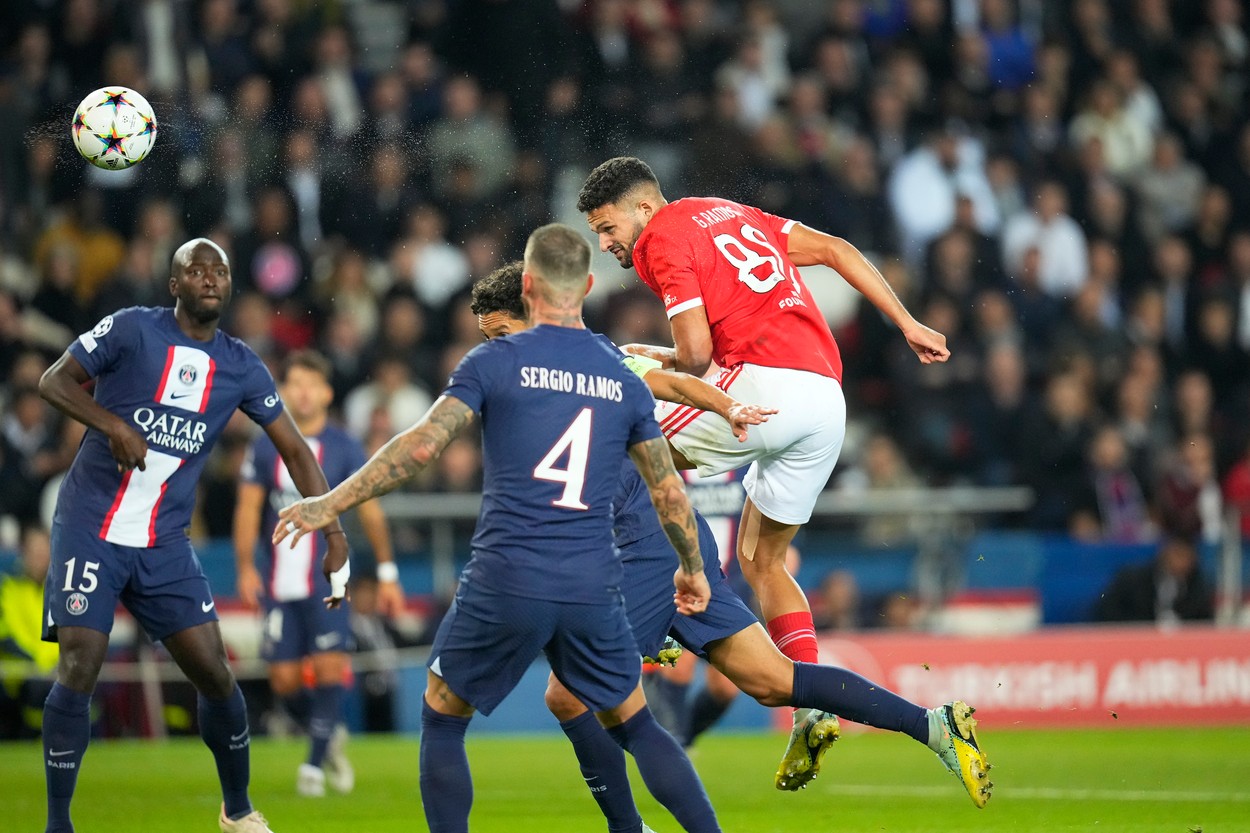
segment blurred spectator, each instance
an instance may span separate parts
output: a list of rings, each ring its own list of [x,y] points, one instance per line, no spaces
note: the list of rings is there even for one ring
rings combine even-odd
[[[1164,538],[1155,557],[1150,563],[1122,568],[1103,592],[1093,613],[1098,620],[1110,622],[1155,622],[1160,625],[1174,625],[1184,621],[1212,620],[1213,616],[1213,590],[1201,570],[1197,549],[1191,539],[1171,533]]]
[[[1066,530],[1073,508],[1071,484],[1081,481],[1085,468],[1085,455],[1093,429],[1092,405],[1087,391],[1081,380],[1071,373],[1055,375],[1047,383],[1043,410],[1028,417],[1024,430],[1029,440],[1023,447],[1020,461],[1024,482],[1031,484],[1037,492],[1031,522],[1039,528],[1047,530]]]
[[[1079,491],[1083,493],[1078,499],[1073,525],[1079,527],[1085,524],[1099,533],[1095,539],[1120,543],[1138,543],[1150,539],[1154,534],[1144,490],[1132,467],[1127,444],[1119,429],[1113,425],[1104,425],[1093,434],[1088,453],[1088,476]]]
[[[363,92],[367,82],[362,72],[353,65],[351,47],[347,30],[341,26],[333,25],[321,30],[315,46],[313,71],[323,94],[330,117],[334,138],[341,140],[354,136],[364,122]]]
[[[1166,534],[1210,544],[1219,540],[1222,518],[1222,495],[1216,476],[1214,445],[1209,435],[1202,433],[1189,433],[1182,436],[1174,447],[1172,459],[1164,470],[1156,491],[1156,512],[1160,525]]]
[[[925,144],[900,160],[891,177],[888,188],[890,201],[903,239],[904,251],[914,258],[919,256],[929,241],[950,227],[955,217],[957,199],[961,194],[972,201],[978,230],[987,233],[995,232],[999,224],[996,204],[984,169],[984,149],[978,141],[966,135],[955,125],[948,125]]]
[[[1071,297],[1088,279],[1088,265],[1085,235],[1067,211],[1067,193],[1058,181],[1046,180],[1035,188],[1032,213],[1020,213],[1009,221],[1003,230],[1003,259],[1009,276],[1022,272],[1024,256],[1032,248],[1038,252],[1038,276],[1041,290],[1054,297]]]
[[[1139,202],[1139,216],[1142,229],[1149,241],[1156,241],[1165,233],[1177,233],[1187,228],[1196,216],[1200,195],[1206,178],[1200,167],[1184,157],[1181,143],[1173,133],[1161,135],[1156,141],[1151,161],[1136,177],[1135,186]]]
[[[1225,507],[1236,510],[1239,517],[1239,529],[1243,539],[1250,539],[1250,443],[1248,443],[1240,456],[1229,469],[1222,482],[1222,496]]]
[[[482,108],[481,92],[476,81],[468,76],[458,76],[448,80],[444,89],[443,114],[430,127],[426,143],[433,187],[437,195],[444,198],[453,191],[453,162],[458,161],[467,164],[474,172],[471,196],[479,198],[491,195],[503,186],[512,167],[515,153],[514,143],[507,130]]]
[[[121,236],[103,224],[103,204],[99,193],[93,190],[85,190],[79,194],[69,207],[69,212],[45,231],[35,244],[34,261],[42,269],[49,269],[49,261],[55,252],[67,249],[75,262],[73,273],[73,290],[78,304],[89,305],[99,289],[121,265],[125,256],[125,243]]]
[[[252,68],[252,59],[245,37],[244,22],[238,17],[236,0],[207,0],[199,8],[198,25],[191,30],[196,34],[203,63],[209,72],[211,91],[224,95],[235,89],[243,78]]]
[[[345,424],[352,433],[366,443],[370,453],[376,450],[381,433],[385,433],[382,442],[416,424],[433,403],[433,397],[413,381],[408,363],[403,356],[384,353],[373,362],[370,375],[372,380],[356,388],[348,395],[343,408]]]
[[[1208,185],[1202,192],[1194,221],[1183,235],[1193,257],[1194,289],[1202,290],[1208,288],[1218,279],[1222,260],[1226,252],[1228,239],[1232,229],[1233,209],[1228,191],[1217,185]]]
[[[817,592],[811,603],[815,627],[819,631],[854,631],[860,628],[860,592],[854,574],[845,570],[836,570],[825,576],[821,581]]]
[[[72,458],[72,451],[67,459],[59,431],[60,422],[34,387],[16,387],[6,405],[4,414],[0,421],[0,515],[9,514],[26,523],[38,521],[39,500],[43,487],[52,476],[65,469]]]
[[[872,143],[856,136],[844,146],[840,164],[828,189],[823,189],[822,214],[827,232],[853,241],[868,257],[899,254],[898,234],[882,184]]]
[[[1099,79],[1089,89],[1085,107],[1074,119],[1070,128],[1070,135],[1073,145],[1080,147],[1093,137],[1100,140],[1108,170],[1113,175],[1123,178],[1132,177],[1144,167],[1151,154],[1153,141],[1149,127],[1125,107],[1121,91],[1109,80]]]
[[[732,88],[736,95],[739,123],[748,130],[757,129],[776,113],[777,102],[786,92],[789,82],[789,72],[785,64],[771,57],[763,39],[759,34],[751,33],[742,36],[732,59],[720,67],[716,74],[716,83]]]
[[[355,182],[347,188],[338,208],[333,230],[344,237],[370,257],[383,257],[388,253],[390,245],[401,236],[404,228],[404,219],[419,195],[410,182],[407,156],[398,145],[384,144],[375,149],[370,156],[366,177]]]
[[[370,278],[370,263],[359,250],[352,248],[343,248],[332,256],[329,273],[317,287],[318,300],[324,316],[342,313],[350,315],[362,334],[377,332],[379,319],[378,298]]]
[[[397,286],[410,286],[422,304],[431,309],[443,309],[449,299],[469,283],[469,261],[462,250],[446,241],[447,224],[440,210],[428,203],[421,203],[411,212],[406,235],[390,260],[395,266],[395,282]]]
[[[887,434],[877,433],[868,439],[855,466],[842,473],[837,482],[840,489],[850,493],[915,488],[921,486],[921,481],[908,464],[901,449]],[[897,514],[882,513],[866,515],[859,528],[859,536],[867,545],[883,547],[893,546],[915,539],[914,516],[905,513]]]
[[[30,679],[38,675],[49,675],[56,666],[59,652],[57,644],[42,641],[43,589],[50,562],[50,544],[47,530],[35,524],[27,524],[22,530],[16,570],[0,577],[0,668],[5,668],[0,673],[0,740],[28,739],[38,737],[41,727],[43,701],[51,687],[50,679]]]
[[[987,48],[991,84],[998,89],[1017,90],[1031,80],[1034,74],[1033,45],[1017,19],[1011,0],[981,0],[980,9],[982,32]]]
[[[999,342],[989,347],[983,366],[984,380],[966,402],[966,420],[971,434],[970,441],[973,457],[973,474],[977,483],[986,486],[1007,486],[1022,483],[1020,465],[1028,439],[1025,429],[1036,410],[1037,404],[1029,389],[1027,365],[1021,346],[1008,342]]]

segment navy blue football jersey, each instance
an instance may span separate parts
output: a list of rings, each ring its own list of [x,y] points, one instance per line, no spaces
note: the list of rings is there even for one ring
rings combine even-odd
[[[241,341],[218,330],[211,342],[196,342],[180,330],[172,308],[133,307],[107,316],[68,347],[68,351],[96,381],[94,395],[96,402],[131,425],[148,441],[145,470],[118,471],[106,435],[89,428],[61,487],[55,515],[59,523],[90,526],[100,538],[118,545],[147,548],[162,545],[187,535],[200,475],[210,450],[236,409],[242,409],[253,421],[266,426],[281,414],[283,406],[270,373],[256,354]]]
[[[482,424],[484,459],[483,505],[472,544],[473,553],[461,579],[513,595],[557,601],[602,602],[604,593],[619,588],[622,568],[614,547],[612,499],[629,446],[662,436],[653,415],[654,401],[645,384],[622,364],[621,355],[588,330],[541,325],[524,332],[483,343],[469,353],[454,372],[444,393],[462,401],[478,414]]]
[[[276,527],[279,510],[301,499],[301,494],[271,439],[262,432],[250,445],[240,474],[243,481],[260,485],[266,489],[266,501],[261,528],[265,555],[264,564],[268,597],[277,602],[325,596],[330,586],[319,569],[326,550],[325,537],[320,534],[304,536],[293,545],[290,537],[276,545],[269,542],[268,532]],[[322,469],[331,488],[335,487],[366,463],[365,452],[359,441],[338,426],[327,425],[318,435],[304,437]]]

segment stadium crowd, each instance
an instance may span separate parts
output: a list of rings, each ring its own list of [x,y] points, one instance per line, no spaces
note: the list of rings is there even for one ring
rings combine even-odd
[[[190,236],[211,236],[232,255],[236,293],[225,327],[274,363],[290,350],[314,346],[332,360],[342,421],[373,450],[424,412],[461,356],[481,340],[466,299],[469,284],[520,253],[526,234],[552,217],[570,218],[575,190],[595,163],[624,152],[646,158],[673,196],[708,193],[744,201],[849,239],[869,255],[920,319],[949,337],[951,362],[924,368],[870,304],[833,324],[844,354],[852,441],[841,466],[869,485],[904,483],[1030,484],[1038,494],[1028,525],[1093,540],[1140,542],[1166,532],[1211,539],[1224,503],[1240,505],[1250,534],[1250,29],[1238,0],[1067,0],[584,0],[324,0],[28,0],[9,0],[0,34],[0,426],[0,516],[33,523],[75,450],[79,429],[58,418],[35,390],[40,374],[77,334],[120,306],[169,303],[166,281],[172,249]],[[153,156],[129,172],[97,172],[74,155],[69,120],[79,98],[106,83],[135,87],[155,104],[161,128]],[[662,307],[631,277],[609,273],[587,323],[621,342],[669,343]],[[205,481],[201,533],[228,537],[234,488],[247,437],[241,420]],[[457,440],[420,488],[471,492],[479,486],[480,454],[473,440]]]

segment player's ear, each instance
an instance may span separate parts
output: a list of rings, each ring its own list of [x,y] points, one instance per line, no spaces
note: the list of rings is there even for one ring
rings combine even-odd
[[[593,273],[589,273],[587,277],[586,286],[584,291],[583,296],[584,297],[589,295],[594,284],[594,277]]]

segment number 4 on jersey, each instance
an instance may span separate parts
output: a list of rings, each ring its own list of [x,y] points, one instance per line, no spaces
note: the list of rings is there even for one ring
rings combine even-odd
[[[581,501],[585,483],[592,426],[593,412],[591,408],[583,408],[565,431],[534,469],[533,475],[535,479],[565,484],[561,497],[553,502],[554,506],[584,511],[589,507]],[[562,469],[555,466],[567,450],[568,454],[567,466]]]

